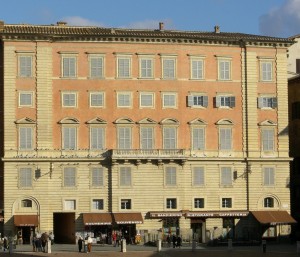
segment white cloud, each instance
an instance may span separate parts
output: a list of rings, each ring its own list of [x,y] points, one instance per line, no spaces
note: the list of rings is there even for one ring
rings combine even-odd
[[[260,33],[264,35],[272,36],[287,37],[295,35],[300,33],[300,0],[285,0],[282,6],[271,9],[267,14],[260,17]]]
[[[68,25],[75,26],[93,26],[104,27],[106,26],[102,23],[95,21],[90,20],[77,16],[71,16],[67,17],[63,17],[62,20],[63,21],[67,22]]]

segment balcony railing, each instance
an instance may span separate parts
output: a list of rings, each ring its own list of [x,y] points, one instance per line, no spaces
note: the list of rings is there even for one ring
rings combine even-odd
[[[124,158],[137,158],[142,159],[165,158],[169,158],[180,159],[186,157],[185,154],[185,150],[183,149],[114,149],[112,152],[112,157],[113,159]]]

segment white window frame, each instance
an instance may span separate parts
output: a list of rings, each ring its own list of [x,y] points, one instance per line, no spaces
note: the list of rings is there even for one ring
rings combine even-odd
[[[268,187],[273,187],[277,184],[274,183],[276,183],[275,178],[276,180],[276,172],[274,167],[263,167],[262,173],[263,175],[263,186]]]
[[[77,108],[77,92],[62,92],[61,95],[62,107],[67,108]],[[73,99],[75,100],[72,99],[67,99],[65,98],[69,96],[69,97],[73,96],[75,98]],[[71,103],[74,101],[74,103],[74,104]],[[68,103],[65,102],[68,101]]]
[[[152,92],[140,92],[140,108],[151,108],[153,109],[155,105],[154,102],[155,104],[155,94]],[[147,97],[145,96],[151,96],[152,100],[151,99],[151,104],[149,103],[145,104],[145,100],[143,102],[143,97]],[[146,100],[147,103],[149,101],[147,100]]]
[[[105,59],[104,54],[89,54],[89,78],[94,79],[103,79],[104,77]],[[94,60],[97,60],[97,63],[93,63]],[[100,60],[101,60],[99,64],[98,61]],[[95,65],[94,67],[92,66]]]
[[[117,78],[120,79],[131,79],[132,77],[132,56],[130,55],[117,55],[116,64]],[[121,61],[126,61],[124,60],[128,61],[128,68],[124,67],[123,69],[125,69],[123,71],[120,66],[121,65]]]
[[[20,167],[19,170],[19,187],[22,188],[32,188],[33,184],[33,171],[32,167]]]
[[[272,82],[273,80],[273,60],[261,59],[260,60],[260,81],[263,82]]]
[[[63,187],[66,188],[72,188],[76,187],[77,183],[77,171],[76,167],[64,167],[63,170]]]
[[[133,174],[132,168],[128,166],[124,166],[119,168],[119,183],[120,187],[130,187],[132,186]]]
[[[178,209],[178,199],[175,197],[169,197],[165,199],[166,209],[169,210],[174,210]],[[175,201],[175,207],[171,206],[174,204],[171,204],[171,200],[172,202]]]
[[[144,150],[153,149],[154,149],[154,136],[155,138],[154,131],[154,127],[152,126],[141,126],[140,129],[140,148]],[[143,136],[145,135],[144,132],[142,131],[147,130],[146,134],[147,132],[146,138]],[[151,131],[151,135],[149,136],[148,130],[149,131]]]
[[[120,108],[132,108],[132,93],[130,92],[117,92],[117,107]],[[124,97],[124,99],[119,99],[122,97]],[[126,96],[129,99],[125,99]],[[128,103],[128,104],[125,103],[129,102]]]
[[[224,187],[228,186],[232,186],[233,184],[233,171],[232,167],[228,166],[223,166],[225,167],[220,167],[220,185]]]
[[[90,126],[90,149],[93,150],[101,150],[105,149],[105,127],[103,126]],[[98,132],[102,131],[101,132],[101,133]]]
[[[264,198],[263,201],[263,207],[269,209],[271,209],[275,207],[275,199],[272,197],[268,196]],[[271,200],[271,202],[268,201]]]
[[[193,200],[193,209],[205,209],[205,198],[203,197],[195,197]],[[201,199],[203,202],[203,207],[199,207],[199,202],[197,206],[196,205],[196,201],[197,199]]]
[[[276,97],[268,96],[261,96],[259,97],[258,98],[258,108],[265,109],[273,109],[277,108],[277,99]]]
[[[30,209],[32,209],[33,205],[33,201],[30,199],[22,199],[21,202],[21,208]]]
[[[118,126],[117,131],[118,145],[118,149],[128,149],[132,149],[132,127],[128,126]],[[126,139],[126,137],[124,137],[124,133],[128,133],[129,137],[130,138]],[[126,148],[127,144],[128,143],[129,148],[127,146]],[[128,142],[127,143],[126,140],[128,140]],[[120,134],[122,133],[123,135]],[[122,131],[123,130],[125,131]]]
[[[223,81],[231,81],[232,79],[232,58],[228,58],[220,57],[222,58],[218,58],[218,80]],[[228,64],[228,67],[225,67],[226,64]]]
[[[196,94],[187,95],[187,106],[194,108],[207,108],[208,106],[208,96],[201,94],[194,93]]]
[[[65,125],[65,123],[62,127],[62,149],[65,150],[77,150],[78,134],[78,127],[75,125]],[[66,132],[68,132],[69,133],[69,137],[67,140],[66,136]],[[72,133],[74,132],[74,135],[70,135],[70,132]],[[74,139],[74,142],[70,141]],[[74,147],[71,147],[71,145],[74,145]],[[71,130],[75,129],[73,130],[75,131],[71,131]],[[68,130],[70,131],[66,131],[67,130]]]
[[[164,126],[163,129],[163,149],[177,149],[178,133],[178,128],[175,126]],[[174,142],[170,141],[173,140],[170,135],[168,138],[166,134],[167,130],[173,131],[172,134],[174,131]],[[174,147],[174,148],[170,146],[173,145]]]
[[[194,166],[192,169],[192,185],[195,187],[204,187],[205,185],[205,168],[202,166]]]
[[[235,106],[236,100],[235,96],[229,95],[217,95],[215,99],[216,101],[216,108],[234,108]]]
[[[178,107],[177,93],[171,92],[163,92],[162,95],[162,105],[163,109],[171,108],[173,109],[177,109]],[[172,99],[167,100],[166,98],[169,97],[173,97],[173,99],[171,100]],[[174,104],[172,104],[172,100],[174,100]],[[165,103],[168,102],[167,104]]]
[[[19,94],[19,107],[33,107],[33,92],[31,91],[20,91]],[[31,99],[24,99],[24,97],[28,97]]]
[[[105,105],[105,93],[103,92],[90,92],[89,97],[90,107],[93,108],[103,108]],[[95,98],[96,102],[101,102],[98,104],[99,103],[95,104],[94,103],[93,97],[94,97],[98,97],[96,98],[100,97],[102,99],[98,100],[100,99],[96,99]]]
[[[139,78],[144,79],[153,79],[154,77],[154,58],[149,56],[140,56],[139,59]],[[145,67],[143,67],[143,62],[147,62],[146,63]],[[150,68],[149,65],[149,61],[150,63]]]
[[[177,186],[177,174],[178,172],[176,167],[174,166],[168,166],[166,167],[165,168],[165,186],[172,187]]]
[[[121,199],[120,200],[120,209],[123,210],[131,210],[133,208],[132,203],[132,199],[128,198],[123,198]],[[128,208],[125,207],[127,206]],[[129,207],[128,205],[129,203]]]
[[[233,128],[231,127],[225,127],[221,126],[220,128],[219,126],[219,150],[222,151],[232,151],[233,149]],[[226,138],[222,138],[222,131],[224,131]],[[230,135],[229,136],[229,137],[226,136]]]
[[[201,126],[192,126],[191,129],[191,138],[192,150],[197,151],[201,151],[205,150],[206,138],[206,131],[205,127]],[[197,138],[195,136],[196,136],[196,131],[198,131],[197,134]],[[196,143],[196,138],[197,140],[197,142]]]
[[[232,209],[233,207],[233,198],[231,197],[222,197],[221,200],[221,208],[224,209]],[[231,206],[227,207],[228,203],[227,205],[227,200],[229,200],[230,205]],[[223,202],[224,204],[227,206],[223,206]]]
[[[96,187],[104,187],[104,169],[103,167],[93,166],[95,167],[91,167],[90,172],[91,183],[91,187],[95,188]]]
[[[104,199],[96,198],[98,199],[92,199],[91,202],[91,207],[92,207],[91,209],[95,211],[103,211],[104,209]]]
[[[19,54],[18,57],[18,76],[22,78],[32,78],[33,76],[33,54]],[[24,60],[23,61],[20,59],[24,58]]]
[[[67,79],[72,79],[77,78],[77,66],[78,58],[77,54],[62,54],[61,59],[61,77]],[[75,63],[70,63],[71,61],[72,59],[74,62]],[[69,63],[65,63],[68,59],[69,61]],[[71,70],[73,67],[74,71]],[[66,67],[67,66],[69,67]]]
[[[267,127],[269,128],[261,128],[261,147],[263,152],[271,152],[275,151],[275,129],[273,128]],[[266,138],[265,139],[265,134],[268,137]]]
[[[19,150],[26,151],[28,151],[33,150],[34,140],[34,127],[32,126],[19,126],[18,130],[19,132]]]
[[[193,55],[190,59],[190,76],[191,80],[203,80],[204,78],[204,72],[205,64],[204,57],[193,57]],[[194,63],[196,66],[198,67],[194,67]],[[199,67],[200,66],[202,67]]]
[[[63,202],[63,207],[64,211],[75,211],[77,208],[77,200],[75,199],[64,199]]]
[[[161,60],[162,72],[162,79],[165,80],[173,80],[177,78],[177,57],[173,56],[162,56]],[[171,62],[173,63],[170,63]]]

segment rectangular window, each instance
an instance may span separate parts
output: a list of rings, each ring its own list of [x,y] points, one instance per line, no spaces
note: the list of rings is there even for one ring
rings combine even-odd
[[[150,108],[154,107],[154,94],[152,93],[141,93],[140,96],[140,107],[145,108]]]
[[[24,200],[22,200],[21,203],[21,207],[24,208],[32,208],[32,200],[26,199]]]
[[[190,107],[208,107],[208,96],[200,95],[188,95],[187,100],[188,101],[187,105]]]
[[[176,149],[177,147],[177,137],[176,132],[177,132],[175,127],[165,127],[167,128],[163,128],[163,145],[164,149]]]
[[[76,97],[76,93],[62,93],[62,103],[63,107],[76,107],[77,105]]]
[[[65,167],[64,170],[64,187],[75,187],[76,185],[76,168],[74,167]]]
[[[64,210],[76,210],[76,200],[65,200],[64,203]]]
[[[220,60],[218,61],[219,67],[219,80],[230,80],[231,78],[231,61],[229,60]]]
[[[217,96],[216,99],[216,106],[217,108],[222,107],[228,107],[232,108],[235,107],[235,97],[233,96]]]
[[[62,59],[63,67],[62,76],[65,78],[75,78],[76,76],[76,59],[78,58],[74,57],[63,57]]]
[[[205,148],[205,130],[204,128],[196,127],[198,128],[194,127],[196,128],[192,128],[192,149],[195,150],[204,150]]]
[[[19,97],[19,106],[22,107],[31,107],[33,104],[32,99],[33,101],[33,93],[31,92],[20,92]]]
[[[120,186],[131,186],[132,183],[131,178],[131,168],[129,167],[120,167]]]
[[[142,127],[141,130],[141,149],[153,149],[154,143],[153,144],[154,138],[153,127]]]
[[[92,202],[92,209],[95,210],[103,210],[104,208],[104,203],[103,199],[93,199]]]
[[[131,202],[131,199],[121,199],[121,209],[130,209],[132,208],[131,204],[132,206]]]
[[[233,175],[231,167],[222,167],[221,170],[221,185],[224,186],[231,186],[233,182]]]
[[[263,170],[264,182],[264,186],[274,186],[275,184],[275,171],[273,167],[265,167]]]
[[[261,80],[264,81],[272,81],[272,62],[268,61],[262,61],[261,64]]]
[[[163,96],[163,108],[176,108],[177,106],[177,95],[173,93],[172,95],[172,93],[168,94],[169,93],[164,93]]]
[[[275,97],[259,97],[258,100],[258,108],[277,108],[277,98]]]
[[[131,107],[131,93],[120,93],[120,91],[117,95],[117,103],[118,107]]]
[[[63,149],[66,150],[76,150],[77,148],[77,128],[75,127],[64,127],[63,130]]]
[[[193,185],[196,186],[204,186],[205,184],[204,172],[204,168],[202,167],[194,167],[193,170]]]
[[[20,127],[19,130],[19,149],[22,150],[32,150],[33,148],[33,128],[29,127]]]
[[[262,132],[262,150],[265,151],[274,151],[274,129],[263,129]]]
[[[96,92],[92,92],[94,93],[90,93],[90,106],[93,107],[103,107],[104,105],[104,93]]]
[[[131,76],[131,58],[125,57],[118,57],[117,61],[118,69],[118,78],[130,78]]]
[[[32,168],[20,168],[19,173],[19,186],[22,187],[32,187]]]
[[[153,59],[145,58],[141,58],[140,61],[140,77],[143,78],[153,78]]]
[[[177,199],[175,198],[167,198],[166,201],[166,208],[169,209],[177,209]]]
[[[232,208],[232,199],[230,198],[222,198],[222,208]]]
[[[195,198],[194,201],[194,208],[204,208],[204,198]]]
[[[94,150],[100,150],[105,148],[104,139],[105,137],[104,132],[104,128],[100,127],[91,127],[90,130],[90,141],[91,149]]]
[[[32,77],[32,56],[19,56],[19,76],[22,77]]]
[[[177,184],[176,179],[176,167],[166,167],[165,173],[166,179],[166,185],[171,186],[175,186]]]
[[[232,129],[230,128],[220,128],[219,131],[220,135],[219,149],[222,150],[231,150],[232,148]]]
[[[91,171],[92,175],[91,178],[92,176],[92,186],[95,187],[100,187],[104,185],[104,179],[103,168],[97,167],[93,167]]]
[[[119,127],[118,130],[118,149],[131,149],[131,127]]]
[[[162,61],[163,71],[163,79],[175,79],[175,72],[176,60],[172,58],[173,59],[165,59],[165,57]]]
[[[194,79],[203,79],[203,65],[204,61],[200,59],[192,59],[191,62],[191,78]]]
[[[95,57],[90,57],[90,77],[93,78],[103,78],[104,71],[103,73],[104,66],[103,63],[104,63],[104,59],[105,58],[101,57],[93,56]]]

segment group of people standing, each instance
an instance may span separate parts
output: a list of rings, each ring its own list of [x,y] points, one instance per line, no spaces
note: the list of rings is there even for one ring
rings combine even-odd
[[[41,236],[35,235],[33,236],[32,241],[33,251],[36,252],[46,252],[46,246],[49,239],[49,236],[47,232],[43,233],[42,232]]]
[[[89,236],[91,235],[87,235],[84,239],[80,236],[79,235],[78,242],[78,248],[79,252],[82,252],[83,249],[83,252],[91,252],[92,250],[92,243],[93,241],[91,237]]]
[[[180,248],[181,246],[182,240],[180,236],[181,235],[177,235],[173,234],[175,235],[168,235],[166,241],[167,239],[168,247],[171,247],[171,241],[173,245],[173,248],[178,248],[176,247]]]

